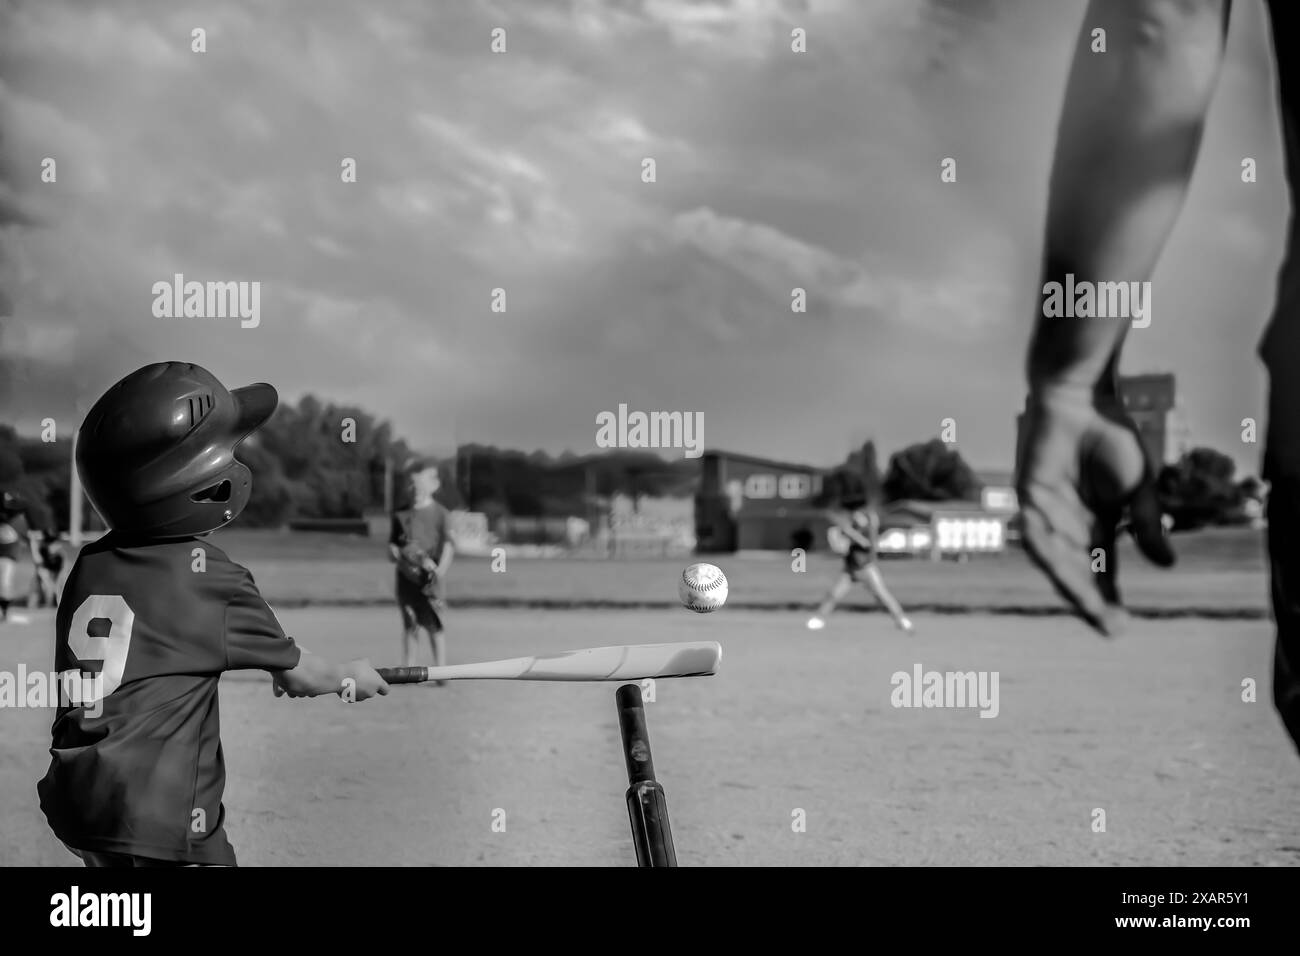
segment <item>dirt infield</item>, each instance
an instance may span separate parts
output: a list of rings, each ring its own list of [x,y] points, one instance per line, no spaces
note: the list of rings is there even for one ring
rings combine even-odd
[[[730,609],[705,617],[678,610],[463,610],[451,615],[451,660],[485,659],[610,643],[718,639],[726,649],[718,677],[660,682],[646,711],[681,864],[1023,864],[1294,865],[1300,862],[1299,763],[1267,700],[1272,631],[1264,621],[1139,621],[1125,640],[1104,642],[1068,619],[920,614],[914,637],[895,633],[882,615],[842,615],[816,636],[803,630],[801,614]],[[249,672],[222,680],[222,720],[230,780],[226,798],[231,836],[243,864],[632,865],[612,685],[468,682],[442,687],[401,687],[387,698],[358,705],[273,698],[266,675]],[[18,709],[0,713],[0,864],[63,864],[73,860],[46,831],[34,794],[47,758],[49,711]],[[312,608],[280,612],[285,628],[319,653],[395,660],[397,613],[390,608]],[[899,709],[890,705],[891,673],[923,668],[999,671],[1000,713],[989,720],[970,710]],[[0,670],[49,666],[52,627],[48,611],[28,626],[0,626]],[[1240,701],[1245,677],[1259,681],[1258,703]],[[1106,811],[1106,833],[1092,832],[1094,808]],[[791,830],[796,810],[806,812],[806,833]]]

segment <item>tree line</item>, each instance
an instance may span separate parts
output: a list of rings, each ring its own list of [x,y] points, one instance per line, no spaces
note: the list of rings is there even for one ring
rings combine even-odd
[[[403,506],[403,482],[392,478],[415,453],[388,423],[358,407],[329,403],[308,394],[295,404],[283,402],[269,421],[242,445],[239,454],[253,473],[255,493],[238,523],[249,527],[276,527],[296,518],[354,519],[382,508],[386,501]],[[438,496],[444,505],[500,516],[590,516],[613,496],[687,497],[696,493],[700,477],[700,459],[666,459],[646,450],[611,450],[588,456],[508,449],[469,443],[438,462],[443,486]],[[837,468],[851,470],[864,480],[873,501],[978,501],[981,483],[955,447],[936,438],[900,449],[882,470],[872,441],[851,452]],[[1255,478],[1236,479],[1233,459],[1210,448],[1196,448],[1159,470],[1157,486],[1162,506],[1178,530],[1247,520],[1249,503],[1263,498],[1263,485]],[[68,518],[70,441],[50,442],[18,435],[12,427],[0,425],[0,487],[26,500],[37,523],[66,531]],[[93,510],[87,509],[88,522],[93,526]]]

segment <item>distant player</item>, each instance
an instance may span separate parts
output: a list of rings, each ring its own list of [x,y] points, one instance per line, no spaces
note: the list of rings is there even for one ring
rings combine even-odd
[[[410,507],[393,513],[389,545],[390,558],[396,563],[396,596],[402,620],[402,658],[405,666],[411,666],[421,630],[428,634],[436,666],[446,664],[444,628],[442,618],[445,596],[443,583],[452,563],[454,551],[449,531],[448,511],[433,498],[441,486],[436,464],[427,460],[415,460],[405,468]]]
[[[89,866],[235,865],[235,854],[225,832],[224,767],[218,717],[218,680],[228,670],[262,669],[272,673],[275,694],[297,697],[339,693],[359,701],[388,691],[387,683],[363,660],[337,665],[307,652],[286,635],[248,573],[203,536],[237,518],[250,498],[251,473],[235,456],[236,446],[270,416],[278,399],[271,385],[260,384],[229,391],[209,372],[195,365],[171,362],[145,366],[114,385],[91,409],[79,431],[77,466],[83,487],[110,532],[81,551],[70,571],[56,617],[55,668],[61,674],[78,675],[76,694],[64,691],[52,730],[51,764],[38,789],[42,809],[54,834]]]
[[[844,543],[844,561],[843,570],[812,617],[806,622],[810,630],[822,630],[833,610],[857,583],[864,584],[888,611],[898,627],[903,631],[912,632],[913,626],[900,605],[886,587],[876,562],[879,517],[869,502],[865,484],[858,475],[842,469],[828,476],[818,503],[825,508],[831,527],[831,534],[840,536]]]
[[[35,561],[36,547],[36,534],[29,521],[25,503],[9,491],[0,492],[0,621],[24,625],[30,621],[25,615],[10,610],[15,598],[15,581],[18,564],[30,557]]]
[[[57,607],[61,578],[66,562],[65,550],[60,536],[50,531],[43,531],[37,538],[34,557],[36,562],[36,578],[32,598],[36,607]]]

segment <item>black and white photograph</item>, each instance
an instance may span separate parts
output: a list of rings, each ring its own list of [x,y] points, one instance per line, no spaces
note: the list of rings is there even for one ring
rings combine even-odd
[[[194,882],[101,869],[233,868],[222,894],[267,868],[335,868],[346,886],[362,868],[979,868],[959,880],[977,894],[1076,872],[1059,914],[1120,935],[1167,927],[1230,942],[1266,923],[1247,874],[1300,866],[1300,245],[1293,212],[1300,186],[1300,5],[1277,0],[0,0],[0,868],[39,868],[56,893],[25,921],[149,936],[142,900],[109,906],[113,886],[188,895]],[[934,920],[944,904],[911,897],[899,904]]]

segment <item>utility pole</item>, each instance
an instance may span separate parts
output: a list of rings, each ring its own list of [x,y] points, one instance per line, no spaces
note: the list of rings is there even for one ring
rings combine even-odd
[[[391,454],[386,452],[384,456],[383,501],[383,509],[385,515],[391,515],[392,511],[393,497],[393,464]]]

